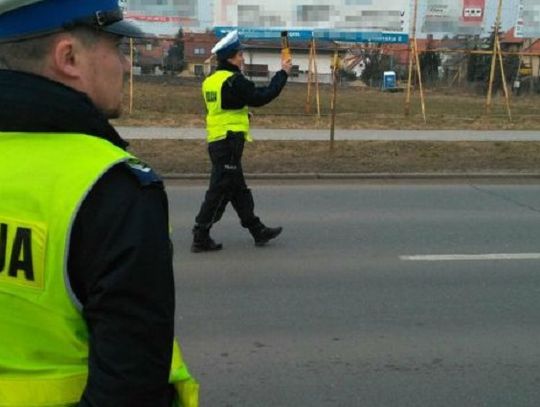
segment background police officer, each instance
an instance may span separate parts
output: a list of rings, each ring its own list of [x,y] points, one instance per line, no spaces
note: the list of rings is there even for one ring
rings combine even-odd
[[[222,245],[214,242],[209,233],[211,226],[220,220],[229,201],[240,218],[241,225],[249,230],[257,246],[261,246],[281,233],[282,227],[266,227],[255,214],[253,196],[244,179],[241,161],[245,141],[252,141],[249,131],[249,116],[248,107],[258,107],[266,105],[277,97],[285,86],[292,67],[291,60],[282,61],[282,70],[276,73],[267,87],[258,87],[242,75],[241,71],[244,61],[242,47],[237,31],[233,31],[218,42],[212,51],[218,57],[218,67],[216,72],[203,82],[203,94],[207,109],[207,133],[208,149],[212,165],[210,184],[196,219],[193,234],[192,252],[221,250]]]
[[[2,335],[0,347],[0,405],[19,406],[88,406],[111,407],[133,406],[170,407],[176,395],[172,383],[179,389],[193,389],[189,375],[173,347],[175,295],[167,200],[161,180],[150,170],[125,151],[127,144],[107,121],[121,113],[123,78],[130,65],[120,50],[121,36],[139,36],[140,32],[124,21],[117,0],[0,0],[0,300]]]

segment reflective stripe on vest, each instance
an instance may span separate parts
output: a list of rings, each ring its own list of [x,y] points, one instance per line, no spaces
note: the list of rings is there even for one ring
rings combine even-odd
[[[85,387],[87,379],[87,374],[77,376],[72,376],[61,378],[56,378],[34,379],[30,380],[24,379],[0,379],[0,406],[5,407],[32,407],[36,406],[61,407],[77,405],[81,398],[82,392]]]
[[[79,402],[86,383],[88,350],[88,334],[86,324],[72,299],[67,282],[67,255],[72,225],[80,205],[90,190],[105,172],[116,164],[131,159],[130,154],[100,138],[76,134],[0,133],[0,310],[0,321],[2,341],[0,348],[0,406],[64,406]]]
[[[235,74],[226,70],[218,70],[203,82],[203,95],[207,109],[207,115],[206,119],[207,125],[207,141],[212,142],[224,139],[226,138],[227,131],[240,132],[244,132],[246,141],[253,141],[249,132],[249,122],[248,107],[236,110],[226,110],[222,109],[222,101],[221,90],[227,80]]]
[[[175,406],[188,407],[198,407],[199,403],[199,385],[190,374],[186,364],[183,360],[182,353],[179,345],[175,339],[173,346],[173,353],[171,369],[169,380],[169,382],[174,384],[178,397],[178,398],[175,402]]]

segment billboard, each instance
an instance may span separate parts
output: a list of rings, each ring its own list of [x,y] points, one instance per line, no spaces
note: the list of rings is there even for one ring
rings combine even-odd
[[[427,4],[422,27],[422,32],[427,33],[437,33],[458,34],[473,35],[480,34],[483,25],[486,7],[486,0],[427,0]]]
[[[379,34],[384,33],[399,33],[406,38],[409,28],[410,0],[330,0],[219,0],[215,2],[214,26],[223,29],[234,27],[245,29],[243,33],[254,38],[255,33],[261,34],[265,31],[268,37],[280,30],[317,32],[319,36],[334,36],[336,40],[348,36],[351,40],[367,38],[365,33]]]
[[[191,27],[197,25],[198,11],[198,0],[119,0],[119,5],[124,11],[125,18],[131,20],[146,32],[158,35],[174,36],[181,27]]]
[[[198,4],[197,0],[120,0],[120,1],[128,11],[142,15],[180,17],[193,19],[198,17]]]
[[[540,0],[519,0],[518,19],[515,28],[515,33],[516,37],[527,38],[536,38],[540,36]]]

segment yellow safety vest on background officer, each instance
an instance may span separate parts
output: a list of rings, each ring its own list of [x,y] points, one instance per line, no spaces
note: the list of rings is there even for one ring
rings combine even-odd
[[[253,141],[250,132],[249,107],[260,107],[269,103],[278,96],[286,84],[292,65],[290,60],[282,61],[282,69],[273,76],[268,86],[258,87],[242,75],[241,69],[244,64],[243,48],[238,33],[235,29],[221,39],[212,49],[218,60],[217,71],[204,81],[202,91],[207,109],[207,131],[208,151],[212,165],[211,175],[208,189],[195,221],[191,251],[196,253],[221,250],[223,246],[210,237],[210,228],[221,219],[226,207],[230,202],[237,213],[242,226],[249,230],[257,246],[263,246],[281,233],[282,227],[266,227],[255,213],[255,205],[252,193],[246,183],[242,167],[242,159],[245,141]]]
[[[228,131],[244,133],[245,141],[252,141],[252,137],[249,133],[249,110],[247,106],[237,110],[224,110],[222,107],[222,88],[227,80],[233,76],[234,72],[223,70],[219,70],[207,78],[203,83],[203,95],[206,105],[208,113],[206,118],[207,124],[207,140],[209,143],[225,139]]]
[[[67,261],[71,228],[79,207],[89,191],[104,173],[116,164],[135,159],[132,155],[102,139],[85,135],[24,133],[4,133],[0,139],[1,162],[0,168],[0,310],[1,342],[0,351],[0,406],[67,406],[78,402],[84,390],[87,376],[88,340],[87,327],[69,287],[67,275]],[[180,351],[175,343],[170,381],[182,392],[183,407],[197,406],[197,387],[182,360]]]

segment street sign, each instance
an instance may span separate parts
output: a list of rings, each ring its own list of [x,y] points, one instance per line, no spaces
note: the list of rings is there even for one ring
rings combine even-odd
[[[238,28],[233,26],[219,27],[214,27],[214,31],[217,37],[221,38],[233,30],[238,30],[240,37],[247,39],[280,39],[281,35],[282,29],[261,28],[243,28],[245,27]],[[313,31],[305,29],[306,30],[288,30],[288,35],[291,40],[311,40],[313,35]]]
[[[301,30],[288,30],[288,35],[291,40],[295,40],[308,41],[312,39],[328,41],[368,43],[381,43],[404,44],[408,43],[409,35],[404,33],[380,32],[336,31],[338,30],[312,30],[305,29]],[[248,39],[279,39],[281,34],[282,29],[260,28],[239,28],[231,26],[227,27],[215,27],[215,35],[221,38],[231,31],[237,29],[241,38]]]

